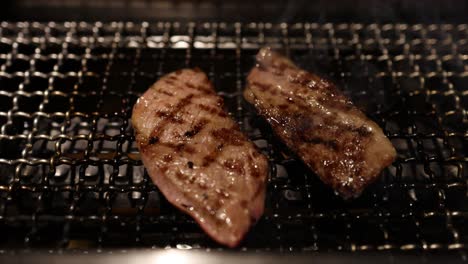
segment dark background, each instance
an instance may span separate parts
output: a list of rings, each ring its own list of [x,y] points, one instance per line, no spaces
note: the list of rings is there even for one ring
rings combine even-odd
[[[0,9],[1,20],[20,21],[47,21],[51,20],[60,21],[74,21],[78,20],[91,21],[119,21],[123,20],[132,21],[139,21],[143,20],[152,21],[160,20],[169,21],[224,21],[229,22],[238,21],[299,22],[303,21],[316,22],[361,22],[365,23],[374,22],[379,23],[394,22],[417,23],[463,23],[468,21],[468,1],[450,0],[441,1],[361,0],[352,1],[324,0],[311,1],[303,0],[290,1],[258,0],[239,1],[219,0],[97,0],[90,1],[78,0],[8,0],[2,2]]]

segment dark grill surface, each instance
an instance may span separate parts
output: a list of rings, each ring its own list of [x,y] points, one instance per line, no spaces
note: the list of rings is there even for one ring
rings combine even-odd
[[[207,24],[151,23],[4,23],[0,28],[0,252],[23,249],[78,250],[121,248],[222,248],[207,237],[193,220],[174,209],[164,198],[145,173],[135,144],[130,119],[132,107],[139,95],[164,74],[180,68],[197,66],[206,71],[225,101],[227,110],[269,158],[271,166],[265,215],[247,236],[239,249],[267,251],[340,251],[349,252],[378,251],[390,254],[401,251],[429,254],[448,251],[464,257],[468,247],[467,130],[466,106],[468,102],[468,24],[411,25],[403,24],[237,24],[211,23]],[[242,96],[246,75],[254,64],[254,55],[264,44],[282,50],[301,66],[334,80],[353,101],[384,129],[398,151],[398,160],[385,170],[381,178],[356,200],[342,201],[273,137],[270,129],[247,105]]]

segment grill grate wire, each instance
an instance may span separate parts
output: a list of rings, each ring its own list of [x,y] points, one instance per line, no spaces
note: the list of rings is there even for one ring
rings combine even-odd
[[[0,240],[0,252],[24,249],[79,250],[140,247],[167,248],[224,249],[208,238],[192,220],[169,205],[148,177],[139,158],[130,121],[132,107],[138,97],[161,76],[179,68],[198,66],[206,72],[225,101],[225,107],[245,132],[269,158],[271,165],[265,215],[247,236],[241,246],[242,250],[270,251],[357,252],[363,251],[435,253],[443,251],[455,252],[465,259],[468,246],[467,147],[468,24],[325,24],[309,23],[287,24],[253,23],[92,23],[84,22],[48,23],[26,22],[17,23],[1,22],[0,27],[0,230],[4,234]],[[265,44],[281,50],[301,66],[331,79],[361,108],[382,127],[398,151],[398,160],[383,172],[381,178],[356,200],[344,201],[337,197],[279,143],[266,124],[248,106],[242,97],[246,75],[254,64],[254,54]]]

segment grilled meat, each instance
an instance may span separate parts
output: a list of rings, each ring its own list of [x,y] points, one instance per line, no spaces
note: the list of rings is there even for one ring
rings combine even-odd
[[[243,95],[271,125],[274,131],[284,142],[293,151],[319,176],[322,181],[329,185],[344,198],[357,197],[369,184],[375,180],[383,169],[392,163],[396,155],[395,149],[377,124],[370,120],[358,109],[330,82],[313,74],[300,69],[288,59],[272,51],[268,48],[263,48],[257,55],[257,66],[252,69],[248,77],[246,90]]]
[[[198,223],[214,240],[231,247],[236,246],[247,231],[252,222],[258,219],[263,214],[265,190],[267,175],[267,160],[241,132],[238,126],[223,110],[223,100],[216,94],[212,85],[205,74],[198,69],[185,69],[168,74],[159,80],[141,96],[133,108],[132,121],[142,160],[150,176],[169,202],[194,218]]]

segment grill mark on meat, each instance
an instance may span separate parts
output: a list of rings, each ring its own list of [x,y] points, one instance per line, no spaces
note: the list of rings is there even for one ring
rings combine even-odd
[[[177,152],[184,152],[190,154],[192,154],[196,152],[195,148],[191,146],[184,143],[178,143],[178,144],[167,142],[161,142],[160,145],[161,146],[167,147],[172,149]]]
[[[240,146],[244,144],[245,139],[241,133],[232,129],[222,128],[215,130],[211,131],[211,133],[215,138],[219,140],[219,142],[224,142],[219,145],[214,149],[206,156],[203,159],[202,166],[206,167],[216,160],[216,158],[225,148],[227,146],[231,145],[236,146]]]
[[[243,135],[238,135],[239,131],[233,131],[232,129],[222,128],[220,129],[211,131],[211,133],[215,138],[219,140],[219,142],[223,142],[224,143],[220,144],[207,155],[203,158],[202,166],[207,167],[216,160],[216,158],[225,148],[225,147],[230,145],[239,146],[243,144],[242,141],[245,140],[242,136]]]
[[[192,138],[198,134],[209,122],[210,121],[206,119],[202,119],[192,128],[184,133],[184,136],[188,138]]]
[[[339,143],[335,140],[326,140],[322,138],[318,137],[305,137],[302,139],[306,142],[314,144],[322,144],[333,149],[334,151],[338,151],[340,150],[338,144]]]
[[[289,78],[287,78],[289,82],[298,84],[302,85],[306,85],[313,81],[310,75],[298,73],[296,76],[294,76],[290,75]]]
[[[340,92],[334,84],[311,73],[301,70],[286,58],[267,49],[262,49],[257,56],[258,67],[254,68],[249,75],[246,89],[244,93],[246,100],[253,104],[272,126],[275,133],[313,170],[317,173],[321,180],[330,185],[345,198],[356,197],[372,182],[377,178],[379,172],[393,161],[396,155],[394,148],[378,126],[355,107],[349,99]]]
[[[188,177],[186,177],[188,176],[184,174],[179,171],[178,170],[175,174],[178,179],[182,181],[186,181]]]
[[[252,174],[253,177],[255,178],[259,178],[260,176],[260,174],[258,168],[254,165],[253,164],[253,160],[251,156],[248,156],[249,164],[248,162],[249,169]],[[256,193],[255,195],[257,195]]]
[[[215,114],[221,117],[226,117],[228,116],[225,112],[214,107],[209,106],[200,104],[197,104],[199,105],[195,105],[200,109],[201,109],[212,114]]]
[[[292,103],[297,105],[300,108],[304,108],[305,110],[308,106],[307,101],[303,98],[296,96],[293,94],[287,94],[287,93],[283,91],[279,91],[276,89],[272,89],[272,86],[269,84],[265,84],[258,82],[252,82],[252,85],[256,86],[260,88],[262,92],[266,92],[267,91],[271,94],[275,96],[279,93],[284,99],[285,98],[288,103]],[[283,106],[287,106],[284,103]],[[288,107],[284,107],[282,108],[286,108]]]
[[[169,96],[173,96],[174,94],[168,91],[164,90],[160,90],[159,92]]]
[[[248,204],[247,200],[241,200],[240,204],[242,208],[246,208]]]
[[[174,82],[174,83],[179,81],[179,77],[176,76],[178,75],[172,75],[172,74],[168,76],[167,75],[166,80],[170,80]]]
[[[271,85],[267,84],[259,83],[261,82],[254,82],[256,81],[252,82],[252,84],[258,87],[259,87],[262,92],[269,91],[271,90]]]
[[[327,139],[320,136],[312,136],[319,134],[318,132],[322,131],[328,127],[334,126],[336,130],[334,132],[335,137],[337,138],[342,134],[349,132],[356,133],[355,140],[362,140],[372,135],[372,132],[368,130],[365,126],[356,127],[349,124],[338,123],[336,115],[327,116],[323,118],[321,123],[315,124],[309,116],[310,114],[318,114],[313,111],[308,112],[299,112],[295,114],[290,114],[290,117],[276,116],[275,119],[283,126],[288,127],[291,136],[291,140],[298,141],[302,141],[313,144],[322,144],[332,149],[337,152],[342,150],[339,145],[338,141],[334,139],[332,140]],[[328,132],[324,132],[323,136],[330,136]]]
[[[175,115],[180,111],[190,104],[192,100],[195,96],[194,94],[190,94],[180,100],[176,105],[172,107],[169,111],[164,113],[160,112],[157,114],[161,113],[163,115],[159,115],[162,119],[159,123],[154,129],[153,127],[153,132],[151,133],[151,137],[156,137],[161,129],[162,128],[168,123],[171,122],[177,122],[175,118]]]
[[[187,165],[190,169],[193,169],[194,165],[195,164],[191,161],[189,161],[188,160]]]
[[[180,144],[175,144],[173,148],[177,151],[180,152],[180,151],[184,150],[185,146],[185,143],[178,143]]]
[[[159,142],[159,138],[154,136],[150,136],[148,139],[139,143],[140,148],[142,152],[146,152],[148,147],[149,147],[158,143]]]
[[[206,155],[203,159],[202,166],[204,167],[208,167],[211,163],[215,161],[217,155],[216,154],[216,150],[214,151],[207,156]]]
[[[321,144],[334,151],[338,156],[342,156],[342,153],[347,153],[346,159],[354,164],[355,169],[353,175],[358,175],[362,170],[362,162],[359,161],[363,158],[363,153],[364,149],[361,147],[372,134],[366,127],[362,126],[357,128],[349,124],[345,125],[336,122],[336,117],[330,116],[323,119],[322,125],[326,127],[335,126],[336,131],[333,131],[333,137],[338,138],[346,132],[350,132],[354,134],[349,140],[341,145],[336,139],[329,140],[325,137],[313,136],[317,131],[321,131],[324,129],[314,125],[311,119],[307,117],[307,113],[299,113],[292,116],[294,118],[276,117],[284,127],[288,127],[289,129],[291,142],[300,141],[315,144]],[[326,165],[327,170],[323,173],[327,177],[334,177],[334,174],[338,174],[341,173],[342,167],[338,162],[332,162]],[[299,149],[295,146],[290,146],[296,153]],[[326,130],[322,136],[331,136]],[[315,170],[318,167],[313,166]]]
[[[171,85],[175,85],[175,81],[172,79],[168,78],[164,80],[167,84]]]
[[[171,162],[173,159],[172,155],[168,154],[166,154],[163,156],[163,160],[166,162]]]
[[[272,65],[274,66],[272,67],[278,70],[280,70],[281,73],[284,73],[285,69],[289,69],[296,70],[297,68],[287,63],[275,61]]]
[[[184,143],[180,143],[178,144],[169,145],[165,145],[172,148],[176,151],[179,152],[185,152],[189,154],[193,154],[195,152],[195,148],[191,146]]]
[[[317,101],[321,103],[323,105],[335,110],[340,110],[346,112],[356,108],[355,107],[350,100],[346,99],[345,97],[341,95],[337,95],[333,93],[329,93],[331,94],[329,95],[324,94],[323,96],[319,96],[317,97]]]
[[[191,154],[195,153],[195,151],[196,151],[194,147],[189,145],[185,145],[185,147],[183,149],[186,153]]]
[[[224,144],[222,143],[218,145],[217,145],[216,149],[219,151],[221,151],[224,146]]]
[[[359,136],[364,137],[368,137],[373,134],[372,133],[372,132],[368,130],[365,126],[361,126],[357,128],[352,129],[354,130],[353,131],[357,132]]]
[[[187,204],[181,203],[182,204],[180,205],[186,209],[191,209],[189,208],[193,207]]]
[[[279,109],[285,111],[289,108],[289,105],[285,104],[282,104],[278,106]]]
[[[156,115],[162,119],[167,119],[166,121],[174,123],[183,124],[184,122],[184,120],[180,117],[177,115],[171,115],[171,113],[167,111],[159,111],[161,112],[156,112]]]
[[[228,159],[224,161],[223,166],[227,168],[229,170],[237,173],[241,175],[244,174],[243,164],[240,161],[231,159]]]
[[[321,96],[316,96],[316,100],[323,105],[328,107],[332,109],[339,110],[348,111],[354,108],[352,102],[340,93],[336,87],[331,83],[324,79],[320,79],[307,72],[301,71],[294,75],[289,75],[287,79],[290,83],[301,85],[298,89],[300,89],[304,87],[309,90],[312,90],[316,92],[320,92]]]
[[[208,167],[208,165],[209,165],[213,162],[214,162],[216,158],[215,154],[210,154],[210,155],[203,157],[203,161],[202,166],[204,167]]]
[[[214,94],[214,91],[208,87],[202,86],[204,85],[193,85],[192,83],[188,82],[186,82],[185,85],[185,87],[187,87],[191,89],[199,92],[203,94]]]
[[[243,135],[238,131],[234,131],[231,129],[226,128],[222,128],[220,129],[214,130],[211,132],[214,137],[225,144],[229,145],[240,146],[244,144],[245,139]]]
[[[288,64],[284,63],[273,63],[272,68],[272,73],[278,76],[284,76],[284,71],[287,69],[295,69],[295,68]]]
[[[222,110],[223,100],[217,94],[206,76],[198,70],[183,70],[165,76],[152,86],[135,105],[132,114],[132,122],[141,157],[149,176],[159,188],[168,201],[195,219],[206,232],[217,241],[231,247],[236,246],[252,224],[250,220],[259,218],[264,210],[265,181],[268,171],[266,158],[260,154],[242,133],[236,123]],[[166,95],[164,91],[169,91],[173,96]],[[196,88],[188,87],[185,83],[189,83]],[[213,162],[217,166],[208,166]],[[174,85],[167,84],[166,79]],[[210,88],[212,93],[206,93]],[[193,99],[199,96],[200,100]],[[189,94],[192,98],[186,98]]]
[[[161,166],[160,169],[161,172],[164,173],[168,170],[168,166]]]
[[[290,83],[295,84],[301,85],[309,89],[316,90],[320,91],[324,96],[318,96],[316,100],[325,106],[338,110],[349,111],[354,108],[352,102],[340,94],[336,87],[327,81],[316,79],[312,74],[305,72],[301,71],[295,75],[289,75],[287,79]],[[288,94],[283,91],[280,91],[280,94],[284,96],[289,102],[297,103],[297,98],[302,102],[300,107],[308,107],[306,99],[296,95],[297,94]],[[256,81],[252,81],[251,85],[255,85],[260,88],[262,92],[268,91],[273,95],[277,95],[278,91],[277,89],[272,89],[272,85],[261,83]],[[299,90],[303,87],[298,87]],[[346,102],[344,105],[342,101]]]
[[[341,174],[343,169],[342,164],[340,164],[343,160],[349,164],[353,164],[353,173],[348,176],[353,179],[360,176],[363,169],[363,154],[364,156],[363,142],[365,145],[365,142],[356,137],[352,137],[352,139],[341,147],[345,150],[342,151],[347,153],[343,159],[330,162],[324,166],[326,169],[324,173],[327,177],[332,177],[336,174]],[[349,191],[354,191],[351,189],[346,189]]]
[[[202,165],[203,167],[207,167],[213,162],[217,159],[215,158],[221,154],[224,149],[224,144],[220,144],[207,155],[204,157],[203,158]]]
[[[149,142],[148,143],[149,145],[153,145],[159,142],[159,138],[155,136],[153,136],[149,138]]]

